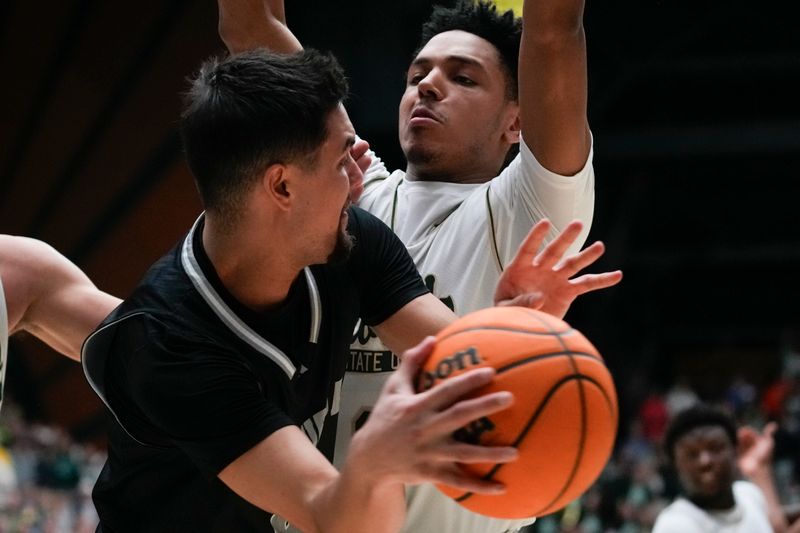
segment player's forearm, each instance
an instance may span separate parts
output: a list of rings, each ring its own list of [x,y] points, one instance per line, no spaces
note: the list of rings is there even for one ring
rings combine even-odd
[[[231,53],[237,53],[259,48],[266,48],[273,52],[286,53],[298,52],[303,49],[299,42],[287,27],[285,21],[285,16],[282,1],[243,0],[218,0],[219,16],[218,32],[221,38]]]
[[[550,171],[566,176],[572,176],[584,168],[590,149],[590,137],[587,119],[587,103],[588,91],[585,36],[583,29],[583,0],[528,0],[523,11],[523,29],[519,66],[519,98],[523,138],[541,164]]]
[[[456,315],[435,296],[431,293],[427,293],[412,300],[382,323],[373,328],[383,343],[395,354],[400,354],[416,345],[428,336],[433,336],[457,319]]]
[[[309,508],[314,509],[315,530],[325,533],[331,532],[353,533],[357,532],[372,533],[393,533],[401,528],[405,515],[405,506],[404,489],[402,483],[379,482],[370,478],[367,472],[348,461],[344,466],[337,479],[319,492],[309,504]],[[379,449],[369,453],[380,453]]]
[[[563,38],[570,38],[583,33],[583,26],[584,0],[526,0],[523,9],[523,23],[526,34],[540,40],[551,39],[556,37]]]

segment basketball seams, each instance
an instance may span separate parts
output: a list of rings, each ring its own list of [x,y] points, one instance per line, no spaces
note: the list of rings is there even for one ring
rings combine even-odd
[[[540,433],[539,425],[550,420],[550,408],[566,408],[571,414],[572,423],[558,431],[568,431],[563,435],[570,444],[561,466],[552,471],[548,490],[531,501],[515,500],[516,511],[509,509],[503,512],[527,512],[526,516],[541,516],[563,506],[567,498],[577,493],[595,472],[597,453],[591,453],[590,443],[596,438],[589,407],[604,420],[602,427],[617,425],[616,397],[612,389],[607,391],[608,384],[600,367],[606,368],[603,359],[581,333],[560,320],[529,309],[515,308],[516,315],[505,313],[485,314],[486,318],[477,316],[463,324],[453,324],[457,329],[446,329],[437,340],[443,353],[458,349],[456,356],[469,347],[468,352],[488,350],[489,360],[483,360],[483,365],[494,366],[499,378],[501,374],[514,383],[533,370],[524,370],[528,364],[542,363],[548,370],[550,385],[547,391],[537,391],[538,404],[532,413],[529,409],[535,400],[528,403],[528,420],[524,418],[524,410],[518,413],[512,427],[517,428],[516,435],[504,433],[504,443],[510,436],[513,440],[509,445],[526,450],[536,449],[542,445],[525,441]],[[473,492],[456,491],[448,493],[454,500],[468,508],[494,505]],[[485,480],[496,479],[505,464],[483,465],[481,478]],[[509,465],[508,474],[513,476],[507,480],[516,488],[520,471]],[[494,339],[503,339],[505,343],[493,348]],[[534,503],[538,511],[534,513],[526,511]],[[591,457],[593,462],[588,465],[582,464]],[[566,357],[568,361],[559,362],[559,357]],[[540,464],[549,473],[547,464]],[[607,442],[603,441],[603,449],[607,448]]]
[[[545,327],[551,331],[556,331],[556,328],[546,320],[543,318],[546,316],[553,316],[546,313],[538,311],[534,312],[530,309],[522,307],[519,309],[524,313],[534,318],[541,323],[545,325]],[[551,317],[568,326],[570,332],[572,329],[571,327],[559,319],[556,319],[556,317]]]
[[[563,340],[571,338],[575,336],[582,338],[584,337],[576,330],[571,328],[562,332],[553,331],[541,332],[537,332],[512,328],[496,327],[480,327],[476,326],[448,333],[447,335],[437,338],[437,345],[447,342],[455,342],[453,338],[461,334],[485,331],[487,332],[496,331],[541,337],[546,337],[557,338],[560,344],[564,346]],[[592,353],[581,351],[579,352],[571,351],[571,353],[588,356],[597,360],[603,363],[603,359],[596,351]],[[474,348],[477,342],[471,343]],[[463,348],[459,346],[459,351]],[[565,352],[556,352],[559,353],[567,353]],[[589,342],[589,346],[593,348]]]
[[[531,416],[519,435],[509,446],[518,447],[533,426],[540,415],[544,410],[552,397],[562,385],[576,380],[580,384],[584,381],[591,383],[599,390],[607,402],[610,412],[614,412],[614,405],[603,385],[598,380],[580,373],[575,373],[564,377],[554,384],[544,397],[537,408]],[[490,480],[502,467],[505,463],[497,463],[485,474],[480,478],[484,480]],[[460,496],[452,498],[458,502],[462,502],[475,494],[472,492],[466,492]],[[572,472],[565,487],[554,501],[557,501],[570,485],[574,472]],[[531,516],[536,516],[553,505],[553,501],[544,507],[537,513],[531,513]],[[582,451],[582,447],[579,448],[575,464],[577,465]],[[585,426],[583,432],[585,435]]]
[[[580,429],[578,449],[571,471],[561,489],[548,505],[547,505],[536,514],[542,514],[549,508],[557,503],[571,485],[578,470],[584,451],[587,430],[586,423],[586,394],[584,389],[582,380],[577,380],[579,401],[580,405]],[[560,334],[556,333],[556,337],[563,348],[575,373],[579,373],[579,369],[572,352],[564,341]],[[532,316],[550,330],[554,331],[551,325],[540,314],[536,314],[525,311],[528,314]]]
[[[479,326],[474,326],[447,332],[447,334],[437,338],[437,342],[441,342],[457,335],[464,333],[479,331],[499,331],[536,336],[545,336],[549,337],[570,334],[576,331],[572,328],[570,328],[561,332],[550,329],[547,331],[534,331],[505,326],[488,326],[483,325]]]
[[[496,368],[496,374],[501,374],[517,367],[543,359],[561,356],[567,356],[565,357],[575,356],[593,360],[602,364],[602,361],[594,354],[583,352],[576,352],[568,353],[561,351],[557,352],[552,352],[527,356],[526,359],[515,361],[504,366]],[[578,372],[577,368],[575,371]]]

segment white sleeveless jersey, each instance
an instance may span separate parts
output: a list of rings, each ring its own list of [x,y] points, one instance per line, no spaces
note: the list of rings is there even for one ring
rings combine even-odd
[[[9,327],[8,322],[8,317],[2,281],[0,279],[0,409],[2,406],[3,395],[4,389],[7,360]]]
[[[494,290],[503,268],[512,258],[533,224],[544,217],[549,218],[554,227],[551,237],[574,219],[581,219],[586,226],[571,250],[576,252],[586,239],[593,214],[594,196],[594,177],[591,152],[584,168],[576,176],[566,177],[552,173],[540,165],[527,146],[521,143],[520,153],[499,176],[484,184],[464,184],[405,180],[405,172],[396,171],[390,175],[377,157],[365,176],[365,191],[358,205],[380,218],[393,229],[407,247],[429,289],[459,316],[492,305]],[[390,372],[397,367],[398,358],[385,348],[369,327],[356,327],[342,392],[335,451],[335,464],[341,465],[353,432],[363,424]],[[465,510],[428,484],[407,489],[408,513],[404,531],[411,533],[495,533],[513,531],[534,520],[494,520]]]

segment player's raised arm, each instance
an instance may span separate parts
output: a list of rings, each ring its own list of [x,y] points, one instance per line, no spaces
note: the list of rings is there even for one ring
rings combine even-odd
[[[765,498],[767,518],[776,533],[781,533],[787,531],[789,525],[781,505],[774,479],[772,462],[774,447],[774,435],[777,429],[777,423],[771,422],[760,432],[750,427],[745,426],[738,429],[738,466],[742,473],[752,482],[760,488]]]
[[[266,48],[273,52],[288,53],[299,52],[302,48],[301,44],[291,32],[286,24],[284,5],[283,0],[218,0],[219,17],[218,30],[221,38],[230,52],[235,53],[251,50],[257,48]]]
[[[541,164],[550,171],[567,176],[573,175],[582,169],[586,163],[591,144],[587,116],[587,70],[586,47],[583,23],[584,0],[526,0],[523,9],[523,30],[519,62],[519,100],[523,138]]]
[[[428,338],[404,355],[401,365],[388,381],[367,423],[356,435],[340,474],[310,442],[299,428],[292,426],[278,430],[225,468],[219,475],[224,482],[245,499],[267,511],[277,514],[298,529],[308,532],[386,532],[399,530],[404,520],[404,483],[441,482],[469,491],[492,494],[503,491],[499,484],[467,476],[455,463],[486,462],[507,462],[516,458],[518,452],[513,447],[486,447],[454,442],[451,437],[452,432],[474,420],[508,407],[512,400],[511,393],[503,392],[483,396],[476,400],[458,401],[464,395],[489,383],[493,375],[491,369],[478,369],[448,381],[445,385],[417,394],[412,382],[433,347],[432,339]]]
[[[120,300],[99,290],[79,268],[50,246],[34,239],[4,235],[0,235],[0,276],[2,280],[8,312],[10,334],[24,330],[36,336],[58,351],[78,361],[82,342],[102,320],[119,304]]]

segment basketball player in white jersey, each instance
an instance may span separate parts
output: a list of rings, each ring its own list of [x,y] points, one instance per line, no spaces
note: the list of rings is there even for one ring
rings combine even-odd
[[[389,173],[373,153],[358,205],[382,219],[403,240],[430,290],[459,315],[492,305],[492,288],[533,223],[547,217],[553,222],[552,236],[576,218],[584,223],[582,229],[569,228],[571,246],[560,253],[575,252],[584,242],[592,219],[594,198],[591,137],[586,116],[587,95],[586,56],[582,22],[583,0],[526,0],[521,23],[510,14],[499,15],[489,3],[461,2],[453,9],[435,8],[430,21],[424,26],[420,49],[408,69],[406,90],[400,102],[400,142],[408,162],[407,170]],[[397,359],[367,327],[356,329],[343,390],[336,445],[337,460],[344,456],[352,433],[365,421],[386,378],[397,365]],[[287,27],[281,0],[220,1],[220,35],[232,53],[262,46],[289,53],[302,48]],[[466,511],[428,485],[409,490],[406,532],[482,533],[513,531],[533,520],[513,521],[489,519]],[[578,292],[546,300],[542,309],[562,318]],[[594,244],[590,252],[594,261],[602,252],[602,245]],[[617,282],[622,274],[613,273],[608,285]],[[510,157],[517,144],[520,154]]]
[[[27,331],[40,339],[59,352],[79,362],[81,343],[107,315],[119,304],[120,300],[99,290],[79,268],[50,246],[40,241],[28,238],[0,234],[0,365],[0,402],[5,379],[7,359],[8,337],[20,331]]]

